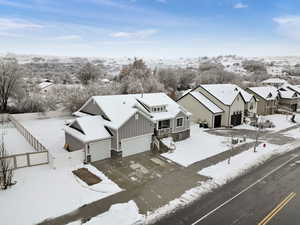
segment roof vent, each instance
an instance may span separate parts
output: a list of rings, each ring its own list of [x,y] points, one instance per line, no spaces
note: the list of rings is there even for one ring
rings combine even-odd
[[[238,91],[238,88],[235,88],[234,91]]]

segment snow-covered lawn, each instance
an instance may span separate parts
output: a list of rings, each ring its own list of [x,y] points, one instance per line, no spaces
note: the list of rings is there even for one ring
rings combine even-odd
[[[263,116],[264,121],[265,120],[269,120],[273,122],[275,126],[274,128],[267,128],[267,130],[274,131],[274,132],[282,130],[296,125],[296,124],[291,122],[291,115],[273,114],[275,115],[271,115]],[[300,122],[300,115],[298,114],[297,113],[295,118],[296,122]]]
[[[265,149],[262,144],[257,147],[257,152],[254,153],[252,149],[239,154],[231,158],[230,165],[227,160],[225,160],[212,166],[205,168],[198,173],[200,174],[209,177],[213,178],[213,181],[219,185],[223,185],[234,178],[241,175],[254,166],[261,164],[271,157],[275,153],[276,153],[275,149],[278,149],[279,146],[270,144],[266,144]]]
[[[74,117],[66,116],[64,117],[58,117],[41,119],[27,120],[20,121],[24,127],[46,147],[52,155],[56,156],[63,152],[63,153],[67,152],[63,149],[65,143],[64,126],[66,120],[74,119],[72,118]]]
[[[300,128],[296,128],[298,129],[295,129],[288,131],[284,133],[282,133],[286,136],[291,137],[297,139],[299,139],[300,137]]]
[[[110,209],[106,212],[98,216],[93,218],[89,221],[83,224],[86,225],[129,225],[140,224],[144,221],[144,216],[140,214],[139,215],[139,210],[135,202],[131,200],[127,203],[116,204],[112,205]],[[69,225],[81,225],[80,221],[68,224]]]
[[[5,191],[0,191],[0,196],[1,204],[5,205],[5,207],[1,207],[0,213],[0,217],[3,224],[16,225],[24,224],[24,225],[37,223],[49,217],[55,217],[71,211],[83,205],[103,198],[118,192],[122,190],[117,185],[110,180],[101,172],[89,165],[84,166],[90,170],[93,173],[102,179],[102,182],[96,185],[88,186],[72,174],[72,170],[83,166],[83,165],[73,168],[55,169],[57,170],[51,169],[48,165],[42,166],[32,167],[16,170],[14,179],[18,183]]]
[[[169,152],[161,155],[183,166],[188,166],[196,162],[230,149],[231,148],[230,144],[231,138],[227,137],[217,136],[206,133],[204,129],[195,124],[191,125],[191,137],[185,140],[175,143],[176,147],[175,151],[171,153]],[[247,140],[248,143],[252,140]],[[164,141],[167,142],[168,140]]]
[[[27,141],[22,135],[22,134],[18,132],[18,130],[10,123],[8,123],[3,126],[5,127],[3,131],[4,133],[4,141],[6,148],[6,149],[10,155],[17,154],[19,154],[31,152],[35,152],[35,150]],[[0,132],[2,135],[2,131],[0,131]]]
[[[264,121],[268,120],[272,121],[275,126],[274,128],[266,128],[267,131],[276,132],[296,125],[299,123],[300,123],[300,114],[294,114],[296,115],[295,118],[296,121],[298,123],[293,123],[291,121],[291,115],[273,114],[275,115],[268,115],[260,117],[259,121],[260,119],[261,121],[261,117]],[[255,130],[258,128],[248,125],[250,124],[244,124],[234,127],[234,129],[242,129]]]

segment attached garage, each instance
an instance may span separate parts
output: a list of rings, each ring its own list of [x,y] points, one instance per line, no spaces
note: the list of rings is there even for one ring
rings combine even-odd
[[[96,142],[92,142],[87,145],[88,151],[89,156],[90,154],[90,158],[91,162],[97,161],[99,160],[106,159],[111,157],[111,139],[107,139],[105,140],[101,140]]]
[[[140,153],[147,151],[149,151],[151,147],[152,138],[152,134],[147,134],[145,135],[140,136],[124,139],[122,139],[121,142],[122,156],[124,157]]]
[[[237,112],[232,115],[231,116],[231,125],[233,126],[237,126],[242,124],[242,112]]]

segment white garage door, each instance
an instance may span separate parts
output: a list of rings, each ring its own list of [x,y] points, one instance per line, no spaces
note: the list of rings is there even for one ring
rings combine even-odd
[[[150,150],[152,138],[152,134],[147,134],[149,135],[145,135],[127,139],[123,139],[121,142],[122,154],[123,157],[143,152],[148,151]]]
[[[90,151],[91,159],[92,162],[108,158],[112,157],[111,156],[111,140],[109,139],[107,140],[103,140],[96,142],[90,143],[89,146]]]

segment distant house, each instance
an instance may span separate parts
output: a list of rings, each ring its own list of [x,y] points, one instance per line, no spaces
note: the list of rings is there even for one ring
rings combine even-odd
[[[276,78],[272,78],[262,81],[262,84],[266,86],[273,86],[277,88],[278,88],[287,83],[287,81],[282,79]]]
[[[260,87],[252,87],[245,89],[251,94],[253,94],[258,101],[257,104],[257,114],[260,115],[264,115],[273,114],[277,111],[278,107],[278,92],[276,87],[272,86],[264,86]]]
[[[256,113],[256,98],[252,95],[243,90],[236,85],[232,84],[210,84],[206,85],[201,85],[195,88],[184,93],[185,94],[176,101],[185,108],[192,113],[192,121],[198,123],[206,123],[208,127],[213,128],[222,127],[220,126],[226,127],[240,125],[243,120],[245,115],[252,115]]]
[[[92,161],[108,158],[112,155],[116,155],[127,156],[150,150],[154,135],[159,138],[168,136],[172,136],[175,141],[183,140],[190,136],[190,118],[191,114],[175,102],[164,93],[155,93],[151,94],[112,95],[106,96],[95,96],[90,98],[74,115],[79,117],[74,122],[67,126],[65,130],[66,148],[72,151],[85,148],[86,156],[91,158]]]
[[[278,92],[279,102],[279,107],[284,110],[286,110],[290,112],[297,112],[298,104],[299,106],[300,96],[299,88],[292,85],[286,84],[279,88]]]
[[[38,87],[41,93],[47,93],[52,91],[55,85],[54,84],[51,80],[45,79],[44,81],[38,84]]]

